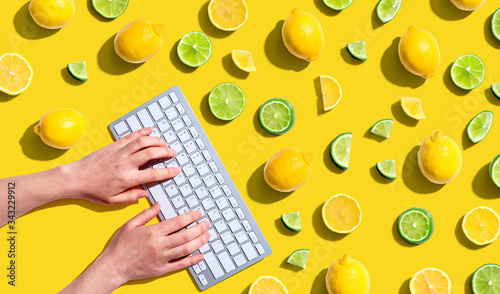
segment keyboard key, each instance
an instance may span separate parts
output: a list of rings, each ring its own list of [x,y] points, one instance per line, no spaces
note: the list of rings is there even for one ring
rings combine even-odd
[[[200,153],[198,152],[195,153],[191,155],[190,154],[191,161],[192,161],[194,165],[196,165],[203,161],[203,159]]]
[[[190,119],[187,115],[183,116],[182,118],[186,126],[190,126],[192,123]]]
[[[197,169],[199,174],[201,175],[199,176],[203,176],[209,172],[208,165],[207,167],[206,163],[204,163],[200,165],[195,168]]]
[[[168,167],[178,167],[177,163],[174,161],[172,161],[168,163],[167,166]]]
[[[198,274],[202,271],[201,270],[197,264],[193,265],[192,267],[196,274]]]
[[[207,221],[209,225],[210,228],[212,226],[210,222],[209,223],[208,218],[204,217],[205,218],[200,218],[198,221],[198,223],[200,223],[204,221]]]
[[[208,267],[212,273],[215,279],[217,279],[223,276],[223,271],[215,257],[214,253],[210,252],[208,252],[208,253],[204,255],[206,263],[207,263]]]
[[[217,253],[224,249],[224,246],[223,246],[221,241],[219,240],[217,240],[211,244],[211,246],[214,252]]]
[[[255,233],[254,232],[250,232],[248,235],[250,239],[250,241],[251,239],[253,243],[255,243],[259,240],[258,239]]]
[[[178,209],[180,207],[184,205],[184,202],[180,196],[178,196],[172,199],[172,203],[174,206],[174,207]]]
[[[154,121],[158,120],[163,117],[163,114],[159,107],[157,103],[153,103],[147,107],[152,116]]]
[[[197,132],[195,127],[190,127],[189,130],[192,136],[193,137],[197,137],[199,135],[198,132]]]
[[[219,219],[221,216],[218,210],[215,209],[211,210],[211,211],[207,213],[211,220],[213,222]]]
[[[207,151],[209,150],[204,150],[202,153],[206,161],[208,161],[212,159],[212,158],[209,152]]]
[[[166,197],[162,187],[159,184],[155,183],[150,183],[146,185],[155,202],[160,202],[160,206],[161,206],[160,210],[162,213],[165,219],[168,219],[177,216],[177,214],[170,203]]]
[[[192,141],[190,141],[186,143],[185,142],[184,147],[187,153],[191,153],[193,152],[197,149],[195,143]]]
[[[217,256],[223,267],[226,272],[228,273],[235,269],[235,267],[230,258],[227,252],[223,251],[225,252],[223,252]]]
[[[189,180],[190,183],[193,188],[195,188],[200,185],[202,184],[201,179],[196,175],[192,177]]]
[[[216,176],[216,178],[220,185],[221,184],[225,183],[225,180],[221,173],[217,173]]]
[[[234,261],[238,267],[239,267],[246,263],[246,260],[242,254],[238,254],[238,255],[234,257]]]
[[[184,173],[186,176],[187,177],[188,177],[195,173],[194,167],[190,164],[187,165],[182,168],[182,169]]]
[[[227,244],[233,241],[234,239],[232,235],[229,231],[226,232],[221,235],[221,238],[225,245],[226,244]]]
[[[189,212],[188,208],[186,207],[182,207],[182,208],[178,210],[179,215],[181,215]]]
[[[186,154],[185,153],[181,153],[176,155],[177,162],[179,163],[179,166],[181,166],[187,163],[188,163],[189,160]]]
[[[209,229],[207,232],[210,234],[209,241],[210,242],[217,238],[217,235],[214,229]]]
[[[177,110],[181,115],[185,113],[185,109],[184,108],[181,104],[177,104],[176,106]]]
[[[213,161],[209,163],[210,168],[212,171],[213,172],[217,172],[218,170],[218,168],[216,164],[215,165],[215,161],[214,163]]]
[[[208,198],[204,200],[203,199],[202,204],[205,210],[208,210],[214,207],[214,205],[213,201],[209,198]]]
[[[257,245],[256,243],[256,248],[258,252],[260,255],[264,253],[265,251],[263,247],[259,242]]]
[[[181,186],[179,189],[181,193],[184,197],[192,193],[192,190],[188,184],[184,184],[186,185]]]
[[[239,207],[237,210],[236,208],[236,214],[237,214],[239,219],[241,219],[245,218],[245,216],[243,212]]]
[[[180,173],[175,177],[174,178],[174,182],[178,185],[179,185],[185,182],[186,181],[184,175],[181,173]]]
[[[204,210],[200,207],[202,206],[198,206],[192,209],[193,211],[196,210],[197,210],[201,212],[201,216],[204,216],[205,214]]]
[[[160,105],[163,109],[169,106],[170,104],[171,106],[171,103],[168,97],[166,96],[165,96],[160,99],[159,100]]]
[[[158,162],[151,167],[156,169],[160,168],[164,168],[163,162],[161,161]]]
[[[142,127],[137,118],[135,115],[129,116],[126,120],[129,126],[132,131],[132,132],[136,131],[140,129],[142,129]]]
[[[224,197],[220,197],[220,198],[216,200],[216,203],[219,209],[221,210],[228,206],[228,202],[227,201]]]
[[[200,253],[203,253],[209,250],[210,248],[208,244],[209,243],[206,243],[199,248]]]
[[[229,202],[230,202],[232,207],[237,207],[238,205],[238,203],[236,199],[234,198],[236,197],[231,197],[229,198]]]
[[[153,132],[149,135],[152,136],[160,138],[161,136],[161,135],[157,128],[153,128]]]
[[[168,108],[165,112],[166,117],[167,115],[168,120],[171,120],[175,118],[176,116],[177,118],[177,114],[176,110],[172,107]]]
[[[181,131],[177,134],[179,138],[179,140],[183,143],[189,139],[190,139],[190,136],[187,130],[185,130],[185,129]]]
[[[196,188],[195,192],[198,198],[201,199],[202,199],[208,195],[208,192],[205,187],[201,187],[197,189]]]
[[[198,204],[198,202],[197,198],[193,195],[191,196],[187,198],[186,197],[186,201],[188,205],[190,208]]]
[[[235,243],[231,243],[231,244],[227,246],[227,248],[229,252],[231,255],[235,255],[236,253],[240,252],[240,247]]]
[[[228,223],[230,224],[228,224],[230,228],[233,233],[241,229],[241,226],[238,220],[234,220],[230,222]]]
[[[228,221],[229,221],[235,217],[235,215],[231,208],[229,208],[227,209],[223,211],[222,210],[222,215],[223,215],[225,220]]]
[[[177,139],[176,138],[176,137],[173,131],[169,130],[171,131],[166,132],[163,136],[166,142],[170,144]]]
[[[203,178],[203,180],[206,186],[209,187],[215,184],[215,180],[213,176],[211,174]]]
[[[204,274],[202,274],[198,276],[198,278],[201,284],[204,286],[208,284],[208,280],[207,282],[205,275],[204,277]]]
[[[241,246],[241,248],[248,260],[251,260],[258,256],[255,250],[250,242],[247,242]]]
[[[175,92],[171,92],[170,94],[169,92],[169,95],[171,99],[173,102],[173,103],[177,103],[179,100]]]
[[[218,233],[222,233],[223,231],[227,230],[227,226],[224,221],[220,220],[214,223],[214,227],[215,227]]]
[[[128,129],[128,128],[125,122],[123,121],[119,123],[114,126],[114,129],[118,135],[120,135],[129,130]]]
[[[138,117],[144,127],[150,127],[154,126],[154,122],[151,119],[151,118],[148,113],[146,109],[141,109],[137,114]]]
[[[170,126],[167,121],[168,120],[164,119],[159,122],[158,123],[157,125],[160,131],[160,132],[164,133],[169,127],[170,129]]]
[[[198,263],[199,267],[200,267],[201,271],[205,271],[207,269],[206,264],[204,261],[200,261],[202,262]]]
[[[218,186],[215,186],[209,189],[211,195],[214,199],[222,195],[222,192]],[[225,200],[224,197],[223,199]]]
[[[173,128],[176,132],[183,128],[184,126],[184,125],[180,119],[175,119],[177,120],[172,121],[172,123],[171,123]]]
[[[177,141],[173,143],[168,147],[174,150],[178,153],[182,151],[182,148],[179,142],[177,142]]]
[[[126,132],[119,137],[122,138],[131,133],[128,131]]]
[[[176,187],[174,186],[176,185],[171,185],[169,186],[165,189],[169,197],[172,197],[178,194],[178,191]]]
[[[197,140],[196,138],[196,144],[197,144],[199,149],[201,149],[205,148],[205,144],[203,143],[202,139],[198,138]]]
[[[242,224],[246,231],[250,231],[251,229],[251,227],[248,221],[249,220],[244,220],[243,219]]]

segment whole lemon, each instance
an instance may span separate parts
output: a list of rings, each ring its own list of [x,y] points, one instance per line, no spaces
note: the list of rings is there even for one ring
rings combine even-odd
[[[370,287],[370,279],[367,269],[357,260],[352,258],[348,255],[344,255],[343,258],[335,261],[331,264],[326,275],[326,287],[329,294],[365,294],[369,293]]]
[[[43,115],[38,124],[34,128],[34,132],[39,135],[42,141],[49,146],[60,149],[69,149],[78,143],[83,137],[88,127],[88,120],[79,112],[75,110],[66,108],[62,108],[58,109],[55,109]]]
[[[458,8],[465,11],[471,11],[475,10],[479,8],[484,4],[486,0],[451,0],[452,3]]]
[[[277,153],[268,160],[264,168],[264,178],[266,183],[272,188],[281,192],[290,192],[296,190],[307,182],[311,175],[312,171],[311,163],[312,157],[312,153],[305,153],[297,148],[288,148]]]
[[[461,168],[462,162],[462,157],[460,149],[454,140],[438,131],[434,136],[427,137],[420,146],[418,153],[418,164],[422,173],[430,182],[438,184],[444,184],[453,180],[458,174]]]
[[[117,55],[124,60],[131,63],[142,63],[148,60],[158,53],[162,45],[162,34],[163,26],[160,24],[154,24],[150,21],[145,19],[139,19],[128,24],[119,31],[116,36],[114,42],[114,48]]]
[[[32,0],[29,5],[28,9],[30,14],[35,22],[40,26],[44,28],[51,29],[58,29],[69,24],[72,20],[74,16],[76,9],[76,5],[74,0]]]
[[[413,74],[420,76],[424,78],[429,78],[434,76],[440,64],[440,52],[438,44],[433,35],[427,31],[419,29],[415,26],[411,25],[405,35],[400,40],[398,48],[399,57],[401,62],[406,69]]]
[[[299,58],[309,61],[317,60],[323,49],[324,39],[322,28],[318,20],[311,14],[303,12],[298,9],[294,9],[291,14],[286,20],[283,25],[282,32],[282,38],[285,46],[291,54]]]

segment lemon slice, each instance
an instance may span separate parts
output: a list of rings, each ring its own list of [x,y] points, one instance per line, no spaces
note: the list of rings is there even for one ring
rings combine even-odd
[[[401,105],[405,113],[412,118],[417,119],[415,120],[425,119],[425,117],[421,103],[420,99],[415,98],[403,97],[401,101]]]
[[[418,272],[414,275],[410,281],[410,290],[411,294],[427,294],[431,293],[436,294],[449,294],[451,291],[451,283],[449,278],[446,273],[441,270],[433,268],[427,268]]]
[[[252,284],[249,290],[249,294],[288,294],[288,292],[284,285],[276,278],[271,276],[261,276]]]
[[[27,61],[21,56],[17,54],[13,53],[8,53],[0,56],[0,91],[10,95],[17,95],[26,90],[30,84],[33,76],[33,71],[31,67]]]
[[[462,224],[462,228],[465,234],[469,240],[478,245],[485,245],[493,242],[498,237],[500,229],[500,218],[497,213],[490,208],[482,206],[474,209],[469,212],[464,216]]]
[[[336,80],[331,77],[327,76],[319,76],[320,78],[321,88],[323,101],[324,111],[332,110],[340,101],[342,96],[342,92],[340,86]]]
[[[246,72],[252,72],[256,71],[256,67],[255,67],[251,52],[242,50],[233,50],[231,56],[233,61],[237,67]]]
[[[352,197],[342,194],[337,194],[326,201],[322,209],[322,215],[325,225],[332,231],[337,233],[346,234],[351,232],[358,227],[362,219],[362,215],[360,207],[357,201]]]
[[[214,26],[221,30],[228,31],[234,31],[241,27],[246,21],[248,16],[248,12],[246,4],[244,0],[211,0],[208,6],[208,12],[210,20]]]

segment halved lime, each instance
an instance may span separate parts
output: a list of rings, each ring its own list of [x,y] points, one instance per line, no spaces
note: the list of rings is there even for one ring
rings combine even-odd
[[[467,134],[469,138],[473,143],[477,143],[484,139],[488,133],[492,125],[494,116],[491,111],[483,111],[478,114],[474,116],[467,126]]]
[[[496,39],[500,41],[500,8],[496,10],[492,16],[491,22],[491,26],[492,32]]]
[[[490,164],[489,168],[489,172],[491,180],[493,181],[496,186],[500,188],[500,154],[496,156]]]
[[[376,8],[376,12],[379,19],[384,23],[386,23],[393,19],[399,11],[400,8],[402,3],[402,0],[380,0]]]
[[[485,75],[485,66],[482,60],[478,56],[471,54],[467,54],[461,56],[456,59],[452,66],[451,71],[451,77],[454,83],[460,88],[465,90],[469,90],[473,89],[477,87],[481,84],[484,79]]]
[[[500,293],[500,266],[496,264],[485,264],[477,269],[474,273],[472,277],[472,290],[474,294],[495,294]]]
[[[348,51],[351,55],[354,58],[362,61],[366,61],[367,59],[367,55],[366,50],[365,41],[357,41],[359,42],[355,42],[347,44],[346,47]]]
[[[323,0],[323,1],[326,5],[332,9],[337,10],[342,10],[350,6],[354,0]]]
[[[245,94],[236,84],[230,83],[221,83],[212,89],[209,95],[208,100],[209,106],[212,113],[219,119],[229,121],[234,119],[240,115],[244,109],[246,104]]]
[[[307,249],[300,249],[295,251],[288,257],[287,262],[288,263],[292,265],[297,266],[301,268],[306,268],[306,265],[310,251]]]
[[[78,80],[83,81],[87,81],[87,73],[85,60],[80,62],[72,63],[67,65],[67,68],[72,77],[73,77]]]
[[[186,65],[192,67],[199,67],[207,62],[211,55],[212,49],[212,45],[210,40],[208,36],[201,32],[190,32],[183,36],[179,42],[177,49],[177,53],[181,61]]]
[[[385,161],[379,162],[376,163],[376,167],[379,173],[384,177],[391,180],[395,180],[396,178],[396,173],[395,164],[394,160],[389,160]]]
[[[412,244],[420,244],[425,242],[432,236],[434,228],[434,224],[433,219],[429,212],[425,209],[413,207],[405,211],[399,216],[398,223],[398,229],[399,233],[403,239]]]
[[[393,124],[393,119],[382,119],[375,123],[373,127],[371,128],[370,132],[374,134],[385,138],[389,138],[390,134]]]
[[[332,141],[330,150],[330,154],[333,161],[339,168],[343,170],[347,170],[349,164],[352,136],[352,132],[347,132],[339,135]]]
[[[296,232],[300,232],[301,231],[301,227],[300,216],[299,212],[294,212],[290,213],[281,215],[281,219],[284,225],[289,229]]]
[[[278,135],[284,134],[290,130],[294,124],[295,120],[295,114],[293,106],[285,99],[277,98],[272,98],[264,103],[260,108],[259,113],[259,121],[262,127],[271,134]]]
[[[494,94],[496,98],[500,99],[500,83],[495,83],[497,84],[492,84],[490,87],[491,90],[493,94]]]
[[[115,18],[123,14],[127,7],[129,2],[129,0],[92,0],[92,4],[95,10],[101,15],[106,18]]]

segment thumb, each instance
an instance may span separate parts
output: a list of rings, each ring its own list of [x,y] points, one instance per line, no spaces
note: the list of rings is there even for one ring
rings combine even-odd
[[[145,210],[144,210],[138,214],[130,220],[129,219],[129,224],[133,227],[137,227],[146,225],[149,221],[150,221],[159,213],[160,209],[160,204],[161,203],[157,202],[149,208]]]

